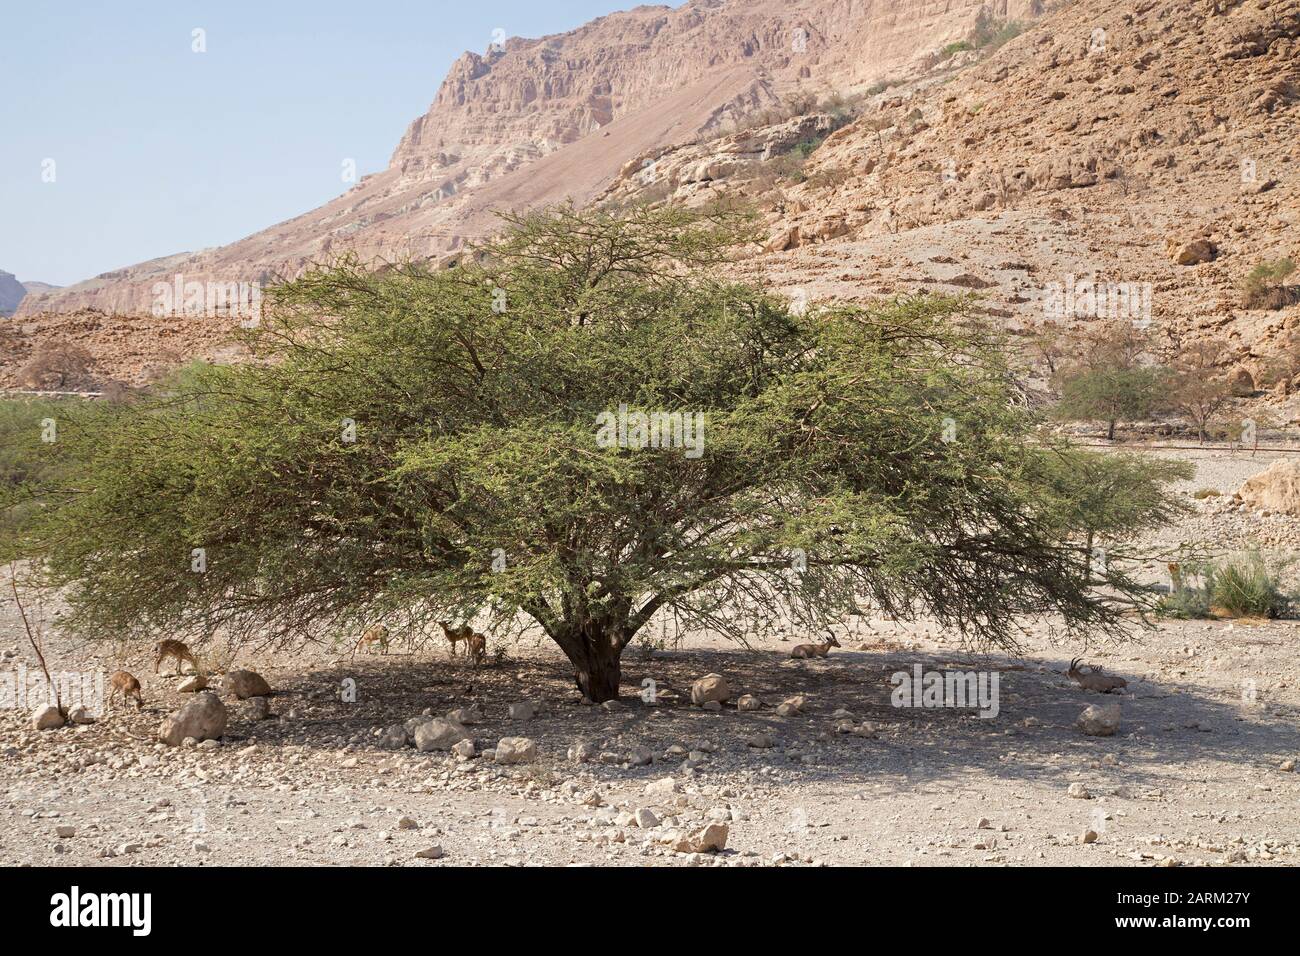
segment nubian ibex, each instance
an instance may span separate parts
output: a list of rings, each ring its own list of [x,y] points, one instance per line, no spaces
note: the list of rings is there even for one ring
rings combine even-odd
[[[826,657],[831,647],[841,647],[834,635],[828,634],[825,644],[804,644],[798,645],[792,649],[790,656],[795,659],[807,659],[815,657]]]
[[[155,644],[153,649],[156,656],[155,665],[155,675],[159,672],[160,664],[169,657],[175,660],[177,673],[181,673],[181,665],[188,660],[196,674],[200,672],[200,666],[197,659],[187,645],[177,640],[166,639]]]
[[[141,710],[143,706],[140,682],[130,673],[120,670],[113,673],[110,677],[111,689],[109,695],[109,703],[111,704],[115,695],[121,693],[124,705],[128,697],[134,697],[137,704],[137,709]]]
[[[1097,665],[1087,665],[1089,670],[1085,671],[1078,670],[1083,658],[1072,659],[1066,674],[1085,689],[1103,693],[1126,688],[1127,684],[1126,679],[1116,676],[1102,674],[1102,668]]]

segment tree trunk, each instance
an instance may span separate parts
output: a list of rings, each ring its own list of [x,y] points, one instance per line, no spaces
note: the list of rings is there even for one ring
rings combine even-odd
[[[1107,440],[1114,440],[1116,425],[1116,421],[1113,419],[1109,421],[1109,425],[1107,435]]]
[[[595,703],[618,699],[619,695],[621,672],[621,662],[617,651],[612,651],[607,654],[591,659],[584,665],[575,664],[575,678],[577,686],[586,698]]]
[[[610,632],[593,622],[582,626],[573,626],[556,641],[574,666],[576,685],[585,697],[595,703],[616,699],[619,695],[621,672],[621,646]]]

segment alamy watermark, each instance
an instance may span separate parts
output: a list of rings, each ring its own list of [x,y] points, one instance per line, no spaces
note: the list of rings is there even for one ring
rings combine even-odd
[[[239,281],[232,282],[187,280],[183,274],[177,273],[170,282],[155,282],[151,289],[153,300],[151,311],[155,317],[179,316],[190,317],[238,317],[247,328],[260,324],[262,310],[262,290],[259,283]]]
[[[41,706],[61,704],[65,711],[82,705],[90,716],[101,717],[105,711],[105,679],[103,671],[70,671],[53,673],[48,681],[42,671],[29,671],[25,665],[19,665],[17,670],[0,673],[0,708],[32,711]]]
[[[1152,316],[1152,282],[1103,282],[1069,273],[1063,282],[1051,282],[1047,284],[1043,301],[1044,318],[1058,321],[1076,318],[1092,318],[1130,321],[1142,327],[1150,324]]]
[[[890,681],[894,686],[890,701],[894,707],[949,708],[978,708],[979,716],[987,719],[996,717],[1000,711],[999,696],[1000,673],[996,671],[925,671],[921,663],[913,664],[912,672],[898,671],[891,676]]]
[[[629,411],[627,403],[620,403],[617,413],[605,410],[596,416],[597,433],[596,442],[599,448],[684,448],[686,458],[694,459],[702,456],[704,448],[704,417],[703,412]]]

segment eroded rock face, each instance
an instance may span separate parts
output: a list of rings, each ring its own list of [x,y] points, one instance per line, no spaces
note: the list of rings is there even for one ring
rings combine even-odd
[[[1263,472],[1253,476],[1243,483],[1238,493],[1246,503],[1256,508],[1300,517],[1300,461],[1280,459]]]
[[[957,0],[937,6],[890,0],[861,5],[815,0],[793,11],[786,0],[729,0],[721,3],[639,7],[600,18],[579,29],[540,39],[506,38],[485,53],[466,52],[451,67],[427,112],[410,123],[384,172],[363,178],[348,192],[320,208],[225,247],[136,265],[23,303],[22,314],[95,308],[108,312],[148,314],[153,283],[181,274],[191,281],[254,281],[271,274],[290,275],[344,247],[365,259],[444,255],[498,227],[492,210],[552,204],[571,196],[581,204],[595,197],[629,164],[668,146],[712,136],[757,110],[778,106],[783,96],[811,78],[830,88],[909,70],[918,56],[971,33],[984,0]],[[699,165],[689,174],[701,183],[729,174],[732,160],[722,156]],[[1035,6],[1027,0],[1010,0],[1007,17],[1033,18]],[[412,235],[429,237],[413,248]]]
[[[191,700],[174,713],[162,721],[159,731],[159,739],[171,746],[179,746],[187,737],[197,741],[220,738],[226,729],[228,716],[226,707],[215,693],[208,691],[201,691]]]

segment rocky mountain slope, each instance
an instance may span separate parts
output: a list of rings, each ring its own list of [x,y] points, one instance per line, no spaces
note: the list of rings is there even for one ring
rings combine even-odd
[[[42,282],[19,282],[14,274],[0,270],[0,317],[6,317],[14,315],[20,304],[27,295],[37,295],[56,290],[58,287]]]
[[[735,272],[810,302],[823,297],[860,300],[918,289],[977,292],[987,312],[1014,327],[1055,319],[1133,318],[1178,335],[1221,335],[1231,343],[1234,361],[1257,376],[1300,337],[1300,295],[1283,308],[1245,308],[1240,283],[1260,263],[1300,257],[1296,168],[1300,157],[1300,0],[1083,0],[1042,9],[1028,4],[691,3],[677,10],[639,8],[542,41],[509,41],[505,50],[459,60],[427,115],[411,125],[388,169],[327,207],[221,250],[134,267],[23,305],[30,332],[16,349],[58,334],[64,321],[41,310],[145,311],[149,284],[169,275],[267,276],[349,248],[374,256],[445,255],[493,228],[492,210],[574,198],[581,202],[705,202],[729,196],[755,205],[766,219],[767,241],[734,265]],[[134,377],[161,322],[170,348],[197,355],[219,347],[222,325],[183,319],[132,320],[85,312],[75,323],[111,374]],[[1273,391],[1283,422],[1295,418],[1300,379],[1289,378]],[[510,151],[527,139],[537,154]]]
[[[367,259],[439,256],[495,229],[494,210],[574,199],[585,203],[605,188],[631,156],[711,135],[796,88],[841,89],[912,71],[925,56],[968,33],[987,5],[979,0],[870,0],[694,0],[679,7],[644,6],[598,19],[574,31],[535,40],[511,39],[483,54],[466,53],[452,67],[427,113],[410,124],[385,171],[368,177],[327,205],[223,248],[176,255],[111,272],[24,304],[22,314],[95,308],[118,313],[147,312],[153,303],[152,284],[183,274],[187,281],[265,281],[349,250]],[[993,0],[1003,15],[1032,16],[1038,0]]]

